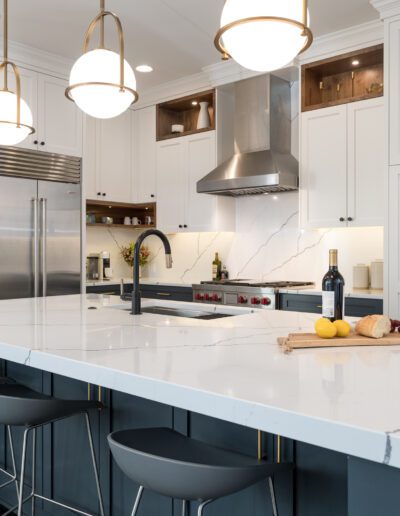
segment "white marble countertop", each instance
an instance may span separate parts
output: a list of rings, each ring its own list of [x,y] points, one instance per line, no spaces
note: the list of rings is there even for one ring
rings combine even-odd
[[[371,299],[383,299],[384,295],[383,290],[363,289],[352,289],[345,292],[345,297],[351,297]],[[303,289],[279,289],[279,293],[284,294],[290,294],[313,295],[322,295],[322,290],[317,288],[305,288]]]
[[[300,350],[286,355],[277,347],[276,338],[293,331],[310,330],[317,316],[300,313],[224,308],[245,315],[205,321],[147,314],[132,317],[128,310],[122,310],[118,296],[87,295],[0,301],[0,357],[12,361],[138,396],[367,459],[400,467],[400,347],[377,347],[315,350]],[[181,306],[185,304],[156,301],[158,305]],[[189,308],[205,309],[202,305],[186,304]],[[144,300],[143,306],[154,304],[152,300]],[[206,307],[219,310],[223,307]]]

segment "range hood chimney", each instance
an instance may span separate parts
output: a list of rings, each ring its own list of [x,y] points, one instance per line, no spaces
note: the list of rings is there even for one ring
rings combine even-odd
[[[235,83],[235,99],[236,103],[235,120],[235,153],[233,157],[220,165],[197,183],[197,192],[229,196],[235,196],[293,191],[298,189],[298,175],[299,165],[297,160],[291,153],[291,87],[289,82],[271,74],[267,74]]]

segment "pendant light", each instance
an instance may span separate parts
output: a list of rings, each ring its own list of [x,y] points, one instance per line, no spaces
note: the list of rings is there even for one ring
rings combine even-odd
[[[90,24],[84,39],[83,54],[74,64],[70,74],[69,86],[66,90],[66,96],[77,104],[80,109],[92,117],[104,119],[116,117],[128,109],[130,105],[138,100],[138,94],[136,90],[136,80],[134,72],[124,57],[124,36],[121,22],[117,15],[105,10],[105,0],[100,0],[100,12]],[[107,16],[111,17],[115,22],[117,28],[119,40],[119,54],[104,48],[104,23]],[[93,50],[88,50],[91,37],[98,23],[100,23],[100,46]]]
[[[305,51],[312,44],[313,36],[308,24],[309,20],[307,0],[226,0],[221,17],[221,27],[215,37],[215,46],[221,53],[224,60],[231,58],[247,69],[260,72],[267,72],[281,68],[289,63],[300,53]]]
[[[26,102],[21,98],[21,83],[19,70],[15,64],[8,60],[8,0],[3,0],[3,39],[4,43],[3,52],[4,55],[3,60],[0,64],[0,72],[3,71],[3,87],[0,91],[0,145],[15,145],[25,140],[27,136],[34,133],[32,114],[30,109]],[[8,67],[12,68],[14,72],[16,85],[16,93],[12,92],[8,87]]]

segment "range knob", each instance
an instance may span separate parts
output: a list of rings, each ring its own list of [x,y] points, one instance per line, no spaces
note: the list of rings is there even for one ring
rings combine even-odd
[[[247,304],[247,297],[245,296],[240,295],[239,297],[238,295],[238,303],[241,304]]]
[[[210,296],[207,292],[204,296],[204,300],[207,301],[211,300],[210,299]]]
[[[220,302],[221,300],[221,296],[220,296],[217,294],[213,294],[212,299],[215,302]]]
[[[261,303],[263,306],[267,306],[271,305],[271,300],[270,298],[264,297],[263,299],[262,297]]]
[[[205,298],[204,297],[201,293],[197,293],[195,296],[195,300],[200,301],[201,301]]]
[[[260,302],[260,298],[256,297],[252,297],[254,298],[251,298],[251,303],[254,305],[259,305],[261,301]]]

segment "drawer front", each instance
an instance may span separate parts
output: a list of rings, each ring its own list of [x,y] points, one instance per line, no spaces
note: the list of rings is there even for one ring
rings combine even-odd
[[[279,309],[286,311],[293,311],[320,314],[322,313],[322,296],[314,295],[290,294],[279,294]],[[383,300],[351,297],[347,297],[345,300],[345,315],[349,317],[363,317],[372,314],[383,314]]]
[[[141,289],[142,297],[145,298],[176,301],[189,302],[193,302],[193,292],[191,287],[175,287],[151,285],[141,285]],[[120,295],[120,285],[102,285],[100,286],[88,286],[85,291],[89,293],[109,295]],[[132,284],[124,284],[124,292],[129,294],[132,290]]]

